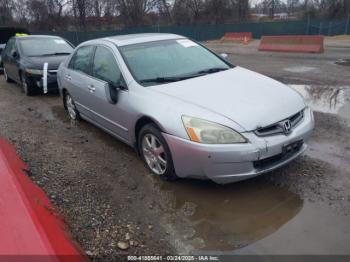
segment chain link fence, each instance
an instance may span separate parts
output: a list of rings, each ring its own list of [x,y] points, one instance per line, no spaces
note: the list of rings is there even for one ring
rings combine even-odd
[[[251,23],[222,24],[220,25],[200,25],[178,26],[161,26],[143,27],[127,28],[122,30],[110,31],[99,31],[77,32],[71,31],[61,32],[57,31],[53,32],[42,31],[32,33],[39,34],[58,35],[68,40],[76,45],[87,40],[111,36],[138,33],[172,33],[182,35],[200,41],[220,39],[227,32],[252,32],[254,38],[259,39],[264,35],[322,35],[329,36],[350,34],[350,22],[349,15],[348,19],[340,20],[310,20],[288,21],[259,22]]]

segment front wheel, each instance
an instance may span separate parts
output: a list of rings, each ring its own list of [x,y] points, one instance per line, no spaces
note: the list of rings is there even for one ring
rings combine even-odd
[[[146,165],[151,172],[159,177],[164,180],[175,180],[177,177],[175,173],[174,167],[170,151],[168,146],[164,138],[158,128],[153,124],[149,124],[144,126],[141,130],[139,134],[138,142],[139,150],[141,156]]]
[[[30,83],[29,82],[23,71],[21,74],[21,84],[23,93],[27,96],[32,96],[36,94],[34,93],[36,93],[32,84]]]
[[[12,83],[13,82],[12,79],[9,78],[5,68],[3,68],[4,76],[6,82],[8,83]]]

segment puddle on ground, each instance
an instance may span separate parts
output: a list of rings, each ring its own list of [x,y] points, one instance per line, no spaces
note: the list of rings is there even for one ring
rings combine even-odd
[[[273,233],[298,214],[302,207],[303,202],[296,194],[267,183],[264,179],[256,179],[224,186],[205,181],[180,180],[175,183],[160,183],[161,190],[169,195],[173,196],[170,206],[165,212],[167,216],[165,220],[167,222],[166,226],[168,231],[175,235],[176,240],[173,244],[180,251],[185,253],[198,250],[218,250],[222,251],[227,250],[232,250],[246,246],[259,240]]]
[[[296,66],[292,67],[284,68],[284,70],[289,72],[296,73],[306,73],[312,71],[318,71],[319,69],[314,67],[300,66]]]
[[[180,254],[212,254],[216,255],[223,254],[350,254],[349,242],[350,244],[350,228],[349,217],[336,214],[331,207],[303,201],[299,196],[283,188],[271,185],[262,177],[224,186],[207,181],[201,181],[181,180],[174,183],[159,182],[158,186],[167,198],[171,199],[163,211],[166,215],[159,222],[164,226],[171,236],[170,241]]]
[[[314,111],[326,113],[336,114],[342,117],[350,119],[350,87],[347,86],[343,87],[326,86],[306,85],[288,85],[292,88],[301,94],[305,99],[307,103]]]
[[[290,221],[273,234],[253,244],[239,250],[233,252],[237,255],[250,255],[254,254],[265,255],[344,255],[350,256],[350,224],[348,216],[338,215],[333,209],[328,206],[309,202],[304,202],[302,210]],[[344,261],[350,261],[345,259]]]
[[[350,59],[341,59],[339,60],[338,60],[334,63],[337,65],[346,66],[350,66]]]

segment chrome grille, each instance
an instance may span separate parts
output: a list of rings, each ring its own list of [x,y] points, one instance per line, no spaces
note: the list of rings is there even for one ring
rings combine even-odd
[[[304,117],[304,111],[301,111],[296,114],[284,120],[269,126],[260,128],[255,131],[256,135],[261,137],[270,136],[278,134],[288,134],[301,122]],[[288,133],[284,127],[286,122],[289,122],[290,126]]]

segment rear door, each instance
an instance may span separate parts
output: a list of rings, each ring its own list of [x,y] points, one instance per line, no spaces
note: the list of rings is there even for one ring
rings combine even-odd
[[[65,70],[63,80],[63,86],[67,88],[74,100],[77,108],[79,112],[87,118],[92,119],[92,115],[91,110],[89,99],[91,98],[90,88],[94,80],[91,76],[91,63],[95,47],[91,45],[83,46],[78,48],[72,57],[68,65],[68,68]]]
[[[18,81],[18,68],[16,60],[16,59],[20,58],[18,56],[18,52],[16,46],[16,40],[13,38],[11,38],[6,45],[5,49],[3,52],[3,64],[7,74],[10,78],[15,80]],[[14,52],[17,52],[17,57],[13,57]]]

